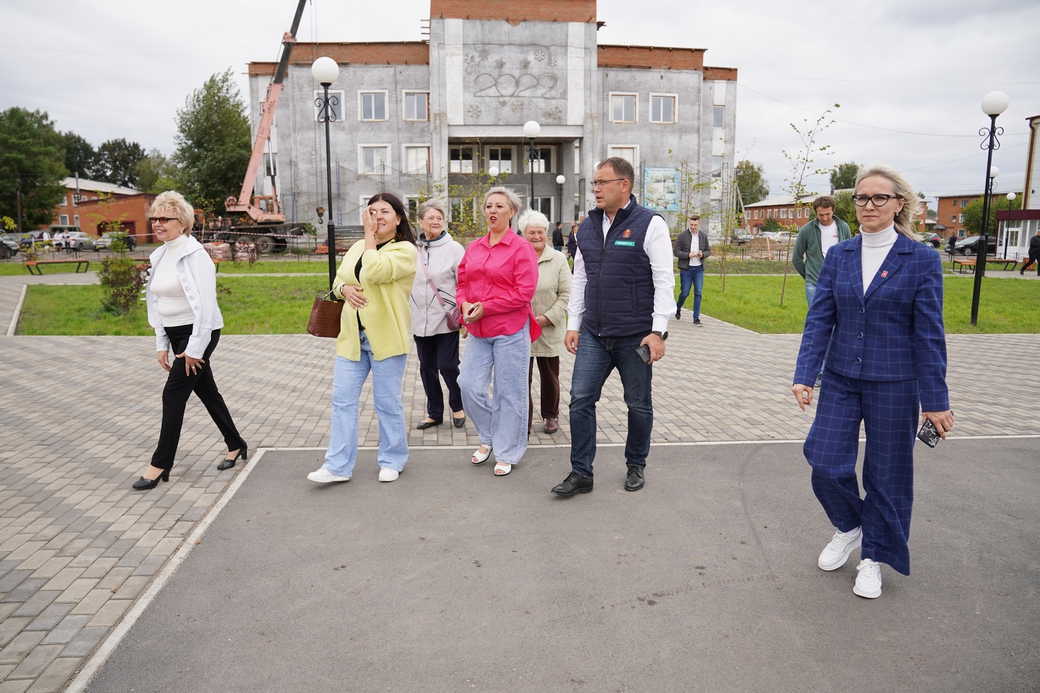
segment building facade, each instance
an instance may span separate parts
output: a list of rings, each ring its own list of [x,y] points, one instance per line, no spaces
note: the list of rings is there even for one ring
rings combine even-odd
[[[997,238],[997,254],[1009,259],[1022,259],[1028,257],[1029,240],[1040,230],[1040,174],[1040,114],[1026,119],[1029,126],[1030,133],[1026,156],[1026,175],[1021,209],[1014,211],[999,211],[998,205],[997,220],[998,227]]]
[[[392,43],[301,43],[294,45],[284,89],[278,104],[266,168],[257,178],[257,194],[269,194],[275,184],[288,220],[317,222],[316,208],[326,206],[324,127],[315,104],[322,91],[310,74],[310,63],[324,54],[340,63],[340,75],[329,91],[336,98],[335,121],[331,123],[333,217],[336,224],[358,224],[364,200],[382,190],[404,195],[413,210],[425,196],[449,200],[453,219],[479,214],[476,191],[497,184],[512,188],[525,204],[544,211],[552,220],[577,220],[593,205],[588,188],[596,163],[612,155],[629,159],[637,171],[635,191],[640,200],[662,212],[674,226],[690,211],[698,211],[717,231],[722,213],[733,205],[729,190],[733,168],[737,70],[704,66],[704,49],[598,45],[595,0],[519,0],[514,3],[488,3],[477,0],[430,0],[429,41]],[[254,131],[275,63],[249,63],[251,111]],[[522,135],[523,123],[533,120],[541,126],[532,148]]]
[[[946,228],[941,232],[946,239],[952,234],[958,238],[963,238],[969,234],[964,225],[964,210],[973,202],[982,198],[982,195],[962,195],[958,196],[937,196],[936,230],[940,225]],[[991,203],[999,211],[1002,206],[1007,204],[1006,192],[991,194]],[[1021,193],[1015,193],[1021,199]]]
[[[798,228],[806,223],[813,217],[812,202],[818,195],[809,193],[800,203],[795,201],[791,195],[770,197],[755,203],[744,206],[744,213],[745,227],[757,232],[770,218],[782,226]]]

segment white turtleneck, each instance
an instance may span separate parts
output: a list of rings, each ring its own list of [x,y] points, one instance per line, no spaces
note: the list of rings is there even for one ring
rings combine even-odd
[[[863,293],[865,294],[897,238],[897,233],[893,224],[887,228],[877,232],[866,232],[861,226],[860,233],[862,240],[862,269]]]
[[[168,327],[193,324],[194,316],[191,307],[186,298],[181,283],[176,274],[176,259],[180,254],[178,250],[187,243],[187,237],[183,234],[172,240],[165,242],[165,252],[154,271],[150,289],[157,298],[157,305],[162,325]]]

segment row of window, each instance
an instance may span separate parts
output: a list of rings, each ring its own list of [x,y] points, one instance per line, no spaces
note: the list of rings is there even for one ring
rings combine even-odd
[[[389,120],[389,92],[385,90],[357,91],[357,117],[358,121],[376,122]],[[401,93],[402,119],[406,121],[429,121],[429,91],[403,90]],[[341,90],[329,91],[329,106],[332,116],[332,121],[340,121],[344,120],[345,92]],[[322,120],[320,105],[323,99],[323,90],[314,90],[314,117],[316,121]]]
[[[964,224],[964,215],[962,214],[951,215],[951,223],[958,224],[956,223]]]
[[[609,92],[608,116],[611,123],[640,123],[639,104],[639,93]],[[648,102],[649,122],[661,124],[678,123],[678,94],[650,93]],[[713,126],[721,128],[725,126],[725,105],[715,105],[712,112]]]
[[[752,208],[750,211],[750,219],[804,219],[808,220],[811,216],[811,209],[808,207],[800,207],[796,208],[788,207],[783,208]]]

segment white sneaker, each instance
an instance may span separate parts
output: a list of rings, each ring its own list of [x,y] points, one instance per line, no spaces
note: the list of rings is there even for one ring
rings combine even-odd
[[[351,477],[347,476],[341,476],[334,474],[322,466],[322,467],[308,474],[307,477],[310,481],[323,484],[338,482],[345,482],[350,481]]]
[[[833,537],[820,553],[818,560],[818,567],[825,571],[833,571],[843,566],[847,561],[853,551],[860,547],[862,540],[862,529],[858,527],[847,532],[836,531]]]
[[[853,591],[856,595],[864,598],[873,599],[880,597],[882,592],[881,564],[871,559],[862,559],[857,567],[857,576],[854,584]]]
[[[396,481],[399,477],[399,472],[391,468],[385,467],[380,467],[378,478],[379,482],[391,482]]]

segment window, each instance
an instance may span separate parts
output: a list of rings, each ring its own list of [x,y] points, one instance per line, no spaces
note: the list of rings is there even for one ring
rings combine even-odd
[[[536,197],[530,200],[530,208],[544,213],[549,220],[553,220],[552,205],[553,197]]]
[[[550,173],[555,171],[554,158],[554,147],[535,147],[535,157],[533,162],[529,159],[530,153],[526,147],[525,152],[528,165],[528,171],[530,174],[532,167],[534,173]]]
[[[363,121],[382,121],[387,119],[387,91],[371,91],[369,92],[359,92],[359,119]]]
[[[364,174],[385,174],[391,169],[390,148],[388,145],[359,145],[359,173]]]
[[[471,222],[476,218],[475,207],[476,201],[471,199],[451,199],[450,206],[451,221],[457,224],[461,224]]]
[[[964,214],[959,214],[958,216],[957,223],[963,224],[964,222]]]
[[[711,156],[711,175],[714,177],[719,177],[722,175],[723,161],[723,156]]]
[[[611,93],[609,97],[610,122],[637,122],[637,94],[631,93]]]
[[[668,94],[650,94],[650,121],[654,123],[674,123],[677,119],[677,96]]]
[[[951,218],[951,223],[956,224],[957,222],[957,215],[952,215]]]
[[[449,173],[459,173],[470,174],[474,172],[473,167],[473,160],[474,156],[472,147],[449,147]]]
[[[410,222],[415,228],[418,223],[418,209],[421,203],[419,197],[414,195],[406,196],[405,200],[407,208],[407,215]],[[415,230],[418,231],[417,227]]]
[[[407,91],[403,91],[404,114],[403,119],[407,121],[428,121],[429,103],[429,92]]]
[[[69,224],[69,216],[66,214],[61,214],[63,215],[59,215],[59,224],[63,226],[65,226]]]
[[[488,172],[497,169],[498,174],[510,174],[513,170],[513,148],[510,146],[501,147],[497,146],[491,146],[486,148],[485,153],[485,168]]]
[[[330,122],[337,122],[343,120],[344,91],[339,90],[335,91],[329,90],[329,107],[331,114]],[[319,105],[323,99],[324,95],[323,90],[314,90],[314,119],[318,122],[323,122],[321,111]]]
[[[73,218],[73,224],[78,227],[80,224],[80,216],[78,215],[74,215]],[[1016,240],[1016,244],[1017,246],[1017,242]],[[1016,232],[1017,234],[1017,229]]]
[[[713,127],[724,127],[725,115],[725,106],[713,106]]]
[[[608,147],[608,157],[619,157],[629,161],[638,172],[638,146],[634,145],[616,145]]]
[[[430,147],[427,145],[404,145],[404,173],[409,174],[420,174],[422,175],[431,173],[430,154]]]

